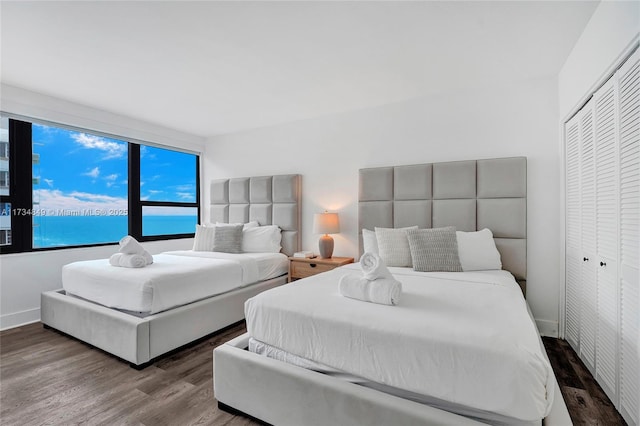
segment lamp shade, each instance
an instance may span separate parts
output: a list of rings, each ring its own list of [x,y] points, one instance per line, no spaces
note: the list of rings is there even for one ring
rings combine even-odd
[[[326,212],[324,213],[314,214],[313,232],[317,234],[334,234],[340,232],[339,219],[337,213],[330,213]]]

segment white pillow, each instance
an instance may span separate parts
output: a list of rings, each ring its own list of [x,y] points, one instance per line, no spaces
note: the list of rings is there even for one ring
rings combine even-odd
[[[279,253],[281,249],[281,239],[282,237],[280,228],[276,225],[268,225],[266,226],[251,227],[243,229],[242,252],[260,252]]]
[[[491,230],[487,228],[473,232],[456,231],[456,236],[458,247],[458,252],[460,261],[463,271],[492,270],[498,270],[502,269],[502,265],[500,255],[496,247]]]
[[[245,229],[257,227],[260,225],[257,221],[250,221],[252,222],[244,223],[243,226],[243,230]],[[216,221],[215,226],[233,226],[241,224],[242,223],[229,223],[217,222]],[[212,225],[207,225],[210,226],[214,226]]]
[[[379,254],[378,246],[375,232],[367,229],[362,229],[363,247],[364,252]]]
[[[415,226],[403,228],[383,228],[375,227],[375,231],[379,254],[380,258],[384,261],[387,266],[408,267],[412,267],[412,261],[410,248],[407,236],[407,230],[419,228]]]
[[[213,251],[215,234],[215,227],[208,227],[196,224],[196,229],[193,248],[193,251]]]

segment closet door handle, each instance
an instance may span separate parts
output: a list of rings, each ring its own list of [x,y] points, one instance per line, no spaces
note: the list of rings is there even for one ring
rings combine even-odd
[[[315,268],[317,265],[318,264],[312,263],[309,264],[311,268]]]
[[[589,261],[589,258],[585,257],[583,257],[583,261],[586,261],[584,262]]]
[[[606,262],[601,261],[600,264],[601,268],[602,267],[606,266]]]

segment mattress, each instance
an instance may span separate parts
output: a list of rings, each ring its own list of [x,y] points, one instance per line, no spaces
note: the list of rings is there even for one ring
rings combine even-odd
[[[389,268],[396,278],[403,283],[403,291],[398,306],[379,305],[341,297],[338,291],[338,281],[341,275],[359,270],[358,264],[352,264],[260,294],[246,302],[245,311],[248,333],[252,338],[285,352],[370,382],[463,407],[525,422],[539,421],[547,415],[553,402],[553,373],[519,287],[511,274],[505,271],[494,271],[451,273],[420,273],[407,268]]]
[[[108,259],[74,262],[64,266],[62,272],[62,284],[66,293],[112,308],[133,312],[152,314],[220,294],[267,279],[286,273],[287,257],[278,253],[268,253],[234,254],[211,252],[176,251],[154,255],[154,263],[143,268],[124,268],[110,266]]]

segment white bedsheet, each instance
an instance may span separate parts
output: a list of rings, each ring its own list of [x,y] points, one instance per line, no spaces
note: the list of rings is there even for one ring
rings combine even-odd
[[[110,266],[108,259],[76,262],[64,266],[62,272],[63,287],[67,293],[113,308],[152,314],[236,289],[267,278],[261,278],[258,259],[272,259],[272,262],[280,264],[284,255],[268,253],[253,255],[206,252],[178,251],[164,253],[154,256],[154,263],[143,268],[122,268]],[[268,270],[263,266],[262,271],[273,272]]]
[[[338,291],[338,277],[359,268],[357,263],[265,292],[247,301],[245,307],[248,333],[255,339],[301,357],[384,385],[525,421],[538,421],[548,415],[553,399],[553,372],[539,340],[536,327],[529,316],[520,288],[509,273],[504,271],[449,273],[419,273],[407,268],[389,268],[404,287],[398,306],[379,305],[342,297]]]

